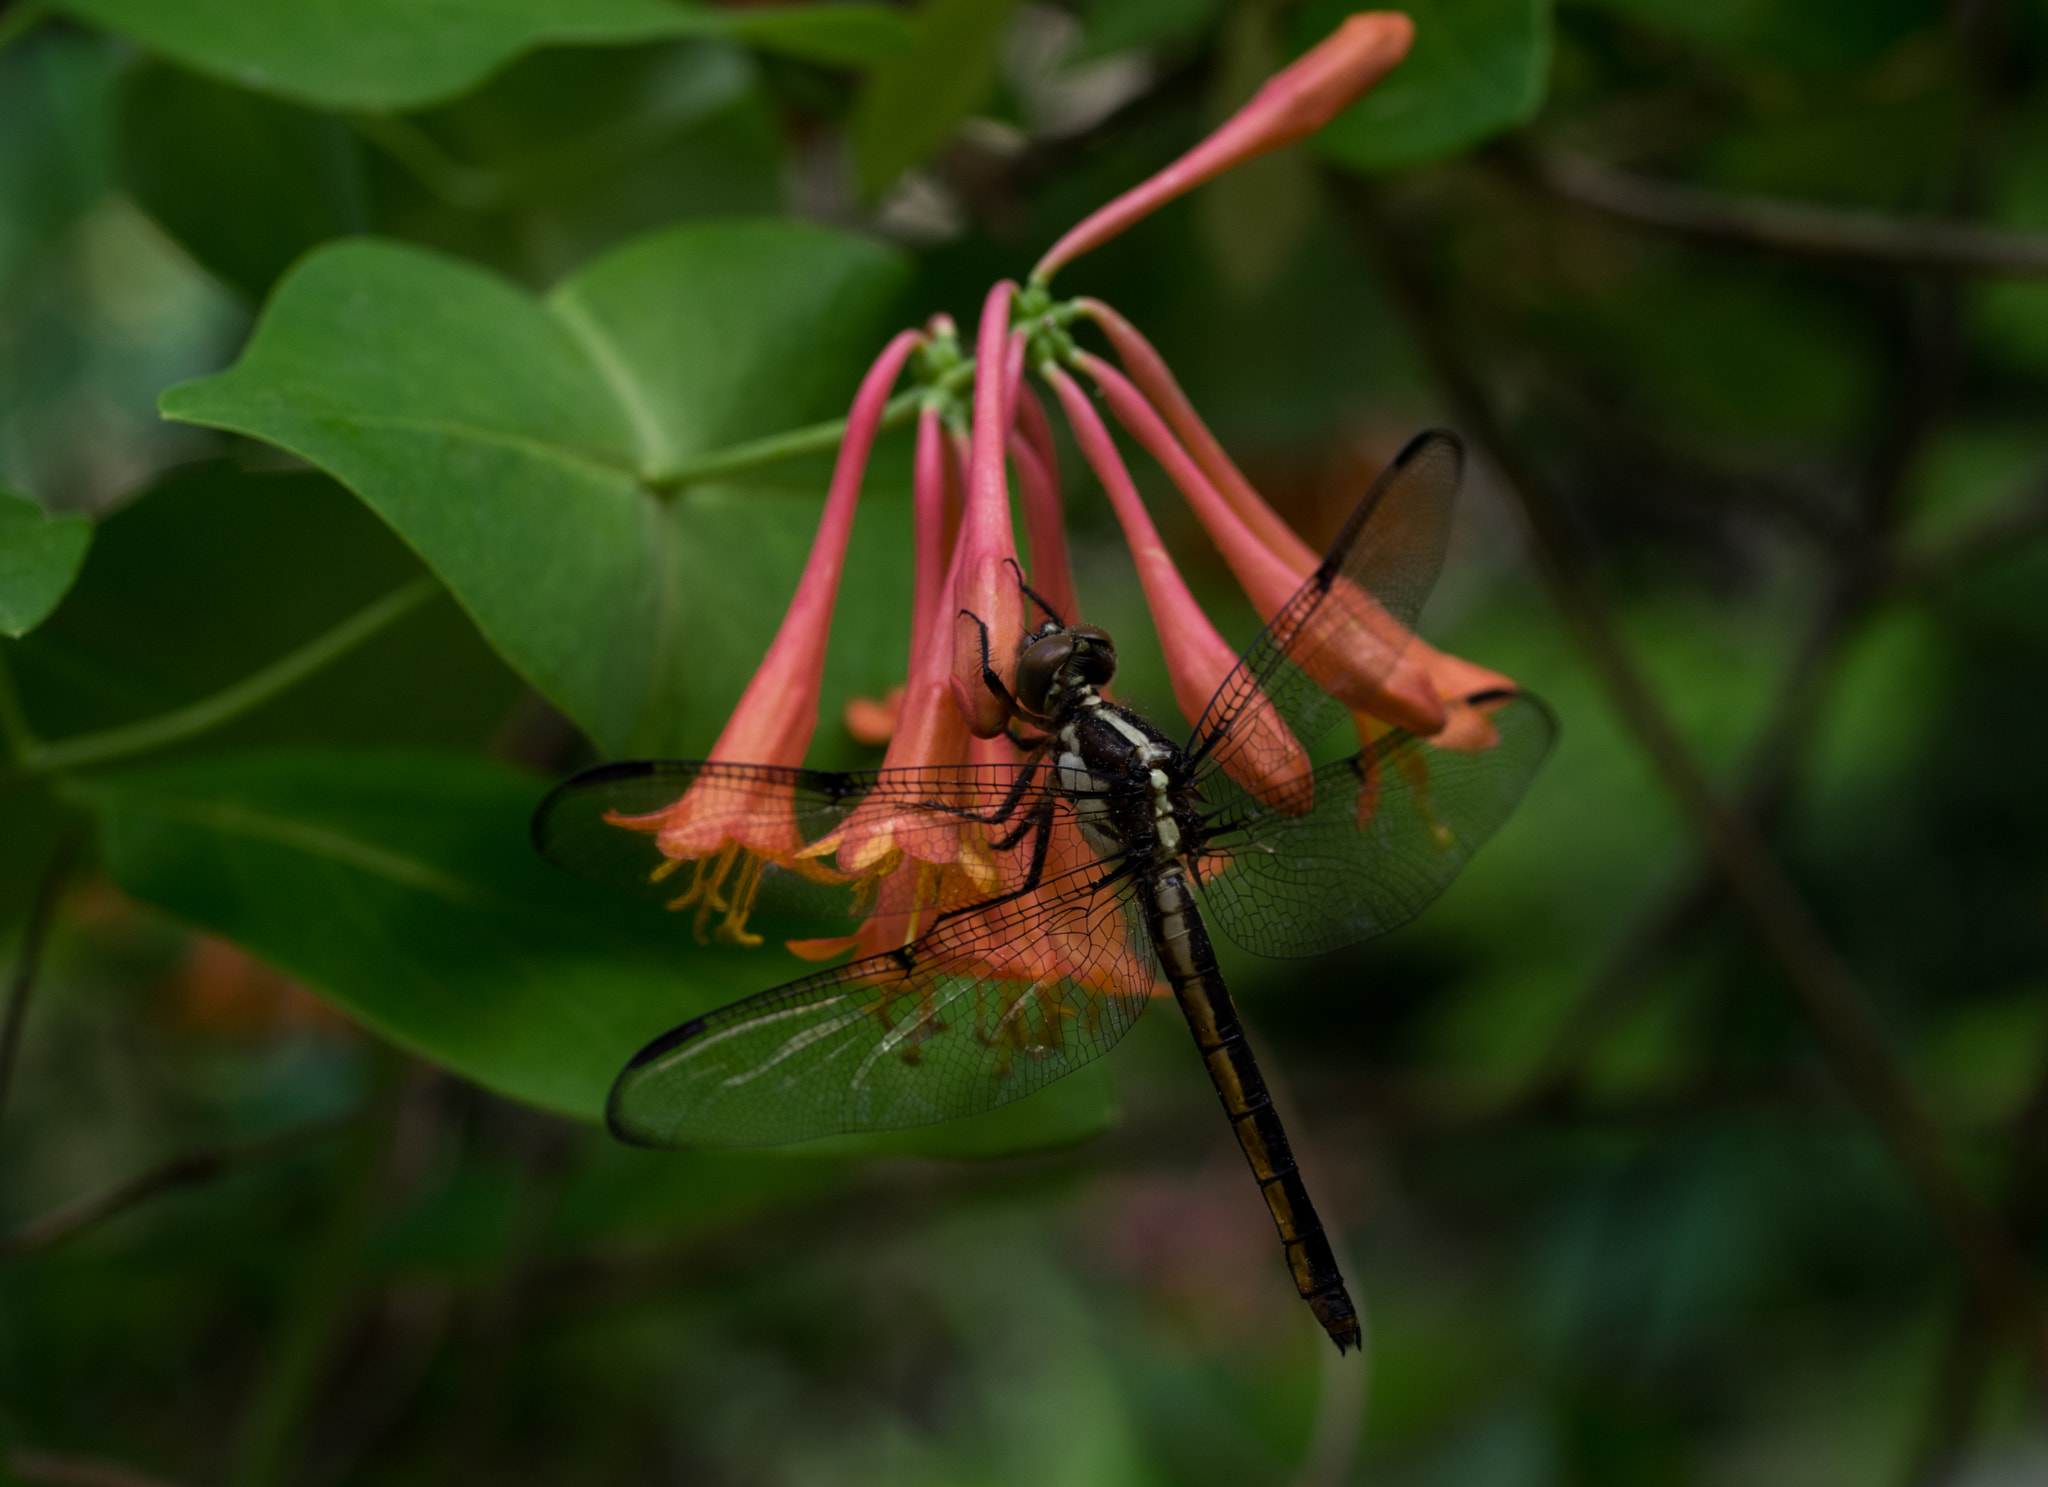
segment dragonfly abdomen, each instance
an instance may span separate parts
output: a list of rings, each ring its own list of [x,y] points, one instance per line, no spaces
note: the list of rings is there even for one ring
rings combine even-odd
[[[1360,1326],[1327,1235],[1308,1195],[1277,1110],[1269,1096],[1218,966],[1184,868],[1170,862],[1155,870],[1139,888],[1153,942],[1229,1119],[1275,1221],[1298,1292],[1341,1351],[1360,1344]]]

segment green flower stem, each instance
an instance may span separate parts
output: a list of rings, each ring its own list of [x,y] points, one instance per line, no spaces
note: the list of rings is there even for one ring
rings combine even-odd
[[[679,468],[651,475],[644,483],[657,494],[671,494],[688,485],[751,470],[801,456],[827,452],[836,448],[845,436],[847,420],[841,419],[789,431],[718,451]],[[897,395],[885,407],[880,427],[886,431],[908,424],[927,400],[959,391],[973,379],[973,363],[970,358],[953,367],[934,382]]]
[[[222,726],[299,684],[424,604],[442,590],[437,580],[424,576],[401,587],[285,657],[206,699],[144,721],[46,744],[27,733],[0,678],[0,719],[13,739],[19,767],[26,773],[41,774],[103,763],[170,746]]]

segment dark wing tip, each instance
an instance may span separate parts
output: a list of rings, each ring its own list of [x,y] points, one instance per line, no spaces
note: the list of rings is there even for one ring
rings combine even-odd
[[[624,1072],[630,1073],[700,1035],[706,1030],[706,1020],[699,1016],[657,1037],[636,1053],[628,1063]]]
[[[1454,432],[1442,429],[1430,429],[1413,436],[1390,464],[1389,471],[1398,471],[1423,456],[1426,451],[1437,448],[1447,449],[1462,467],[1465,456],[1465,446],[1461,437]]]
[[[651,776],[670,766],[669,761],[631,760],[601,764],[585,769],[553,786],[537,805],[529,823],[529,834],[533,844],[544,855],[548,855],[547,829],[555,809],[567,798],[593,785]]]
[[[706,1031],[706,1020],[700,1016],[670,1030],[653,1040],[637,1052],[614,1080],[606,1100],[605,1123],[610,1134],[617,1140],[628,1145],[655,1148],[673,1147],[676,1143],[663,1137],[629,1116],[625,1109],[626,1098],[637,1071],[653,1060]]]

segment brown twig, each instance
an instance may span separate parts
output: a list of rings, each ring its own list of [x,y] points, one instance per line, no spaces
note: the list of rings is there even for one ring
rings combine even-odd
[[[1749,751],[1735,808],[1740,818],[1767,826],[1781,814],[1807,741],[1818,721],[1830,680],[1848,644],[1879,604],[1894,594],[1889,578],[1899,500],[1910,472],[1952,398],[1957,364],[1953,352],[1957,302],[1951,286],[1942,286],[1928,315],[1907,317],[1908,333],[1901,336],[1895,392],[1875,422],[1875,444],[1854,510],[1845,510],[1837,535],[1824,549],[1836,559],[1770,717]],[[1606,1026],[1650,977],[1669,948],[1706,921],[1725,901],[1726,880],[1704,859],[1693,864],[1617,950],[1563,1028],[1523,1100],[1568,1096],[1583,1063]]]
[[[97,1458],[16,1448],[6,1453],[6,1467],[18,1481],[40,1487],[172,1487],[169,1483],[120,1463]]]
[[[2048,481],[2025,494],[1944,537],[1927,543],[1923,551],[1893,555],[1882,576],[1887,585],[1900,594],[1915,594],[1935,586],[1963,570],[1998,559],[2048,534]]]
[[[4,1011],[0,1016],[0,1117],[4,1117],[6,1103],[25,1030],[26,1018],[43,952],[65,881],[80,844],[76,829],[67,830],[56,845],[27,916]]]
[[[1634,175],[1577,154],[1547,151],[1522,157],[1523,175],[1555,197],[1641,226],[1746,248],[1857,263],[1897,270],[2013,276],[2048,276],[2048,234],[2022,233],[1958,222],[1910,220],[1874,213],[1739,196]]]
[[[1903,1487],[1943,1487],[1952,1480],[1980,1412],[1983,1390],[1991,1370],[1997,1329],[1989,1328],[1969,1297],[1958,1300],[1935,1368],[1925,1415],[1921,1421],[1902,1478]]]
[[[1895,1158],[1963,1269],[1975,1299],[1989,1315],[2023,1330],[2034,1366],[2048,1371],[2048,1343],[2032,1278],[2006,1232],[1994,1222],[1948,1160],[1939,1134],[1900,1070],[1856,983],[1751,821],[1725,806],[1629,651],[1584,571],[1564,503],[1507,433],[1458,347],[1412,252],[1364,183],[1340,177],[1336,187],[1353,208],[1361,234],[1381,263],[1418,344],[1462,424],[1492,456],[1528,527],[1534,557],[1564,618],[1593,663],[1612,701],[1727,883],[1737,903],[1778,965],[1839,1077]]]
[[[0,1238],[0,1263],[58,1244],[164,1193],[208,1182],[230,1171],[265,1161],[342,1131],[359,1117],[353,1115],[321,1121],[238,1144],[198,1150],[178,1156],[97,1193],[85,1196],[28,1221]]]

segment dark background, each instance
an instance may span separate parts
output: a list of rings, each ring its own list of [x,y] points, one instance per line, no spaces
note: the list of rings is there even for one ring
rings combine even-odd
[[[520,642],[472,588],[424,601],[344,655],[174,738],[111,731],[204,705],[419,578],[451,571],[417,513],[516,495],[525,479],[362,432],[278,433],[322,380],[391,378],[399,408],[501,384],[559,411],[537,359],[494,350],[552,285],[615,252],[642,252],[650,324],[694,292],[663,234],[682,222],[789,216],[893,245],[894,258],[842,243],[852,298],[733,350],[757,389],[721,444],[837,413],[888,330],[943,308],[962,318],[1088,210],[1162,165],[1343,14],[1342,5],[946,0],[830,34],[665,34],[541,4],[451,32],[367,0],[270,4],[250,29],[193,0],[0,9],[0,485],[97,528],[76,584],[44,625],[1,645],[13,757],[0,781],[0,942],[33,978],[0,1143],[0,1435],[21,1481],[878,1483],[2015,1484],[2046,1479],[2048,1218],[2048,11],[2036,0],[1430,0],[1409,66],[1317,141],[1208,186],[1061,275],[1143,327],[1260,488],[1315,543],[1416,429],[1456,427],[1476,451],[1453,557],[1424,631],[1545,697],[1563,738],[1520,812],[1441,904],[1387,942],[1311,963],[1226,962],[1370,1321],[1370,1370],[1337,1363],[1300,1304],[1178,1020],[1149,1016],[1098,1080],[973,1130],[796,1155],[660,1157],[615,1148],[587,1120],[590,1083],[656,1026],[789,975],[780,952],[722,956],[548,875],[518,833],[546,778],[599,750],[542,698],[616,697],[645,628],[591,629],[592,584],[536,593]],[[696,576],[639,735],[701,749],[752,670],[802,560],[823,479],[813,460],[676,500]],[[880,449],[814,758],[859,759],[836,705],[901,676],[906,448]],[[1120,638],[1130,696],[1170,722],[1170,699],[1101,493],[1071,459],[1066,487],[1084,604]],[[294,345],[302,362],[158,417],[159,394],[236,362],[266,301],[276,328],[314,302],[315,268],[368,296]],[[1177,497],[1143,468],[1158,521],[1227,635],[1248,639],[1251,615]],[[455,284],[404,303],[343,237],[411,243],[387,284]],[[388,309],[401,354],[346,337]],[[556,540],[504,517],[506,553]]]

